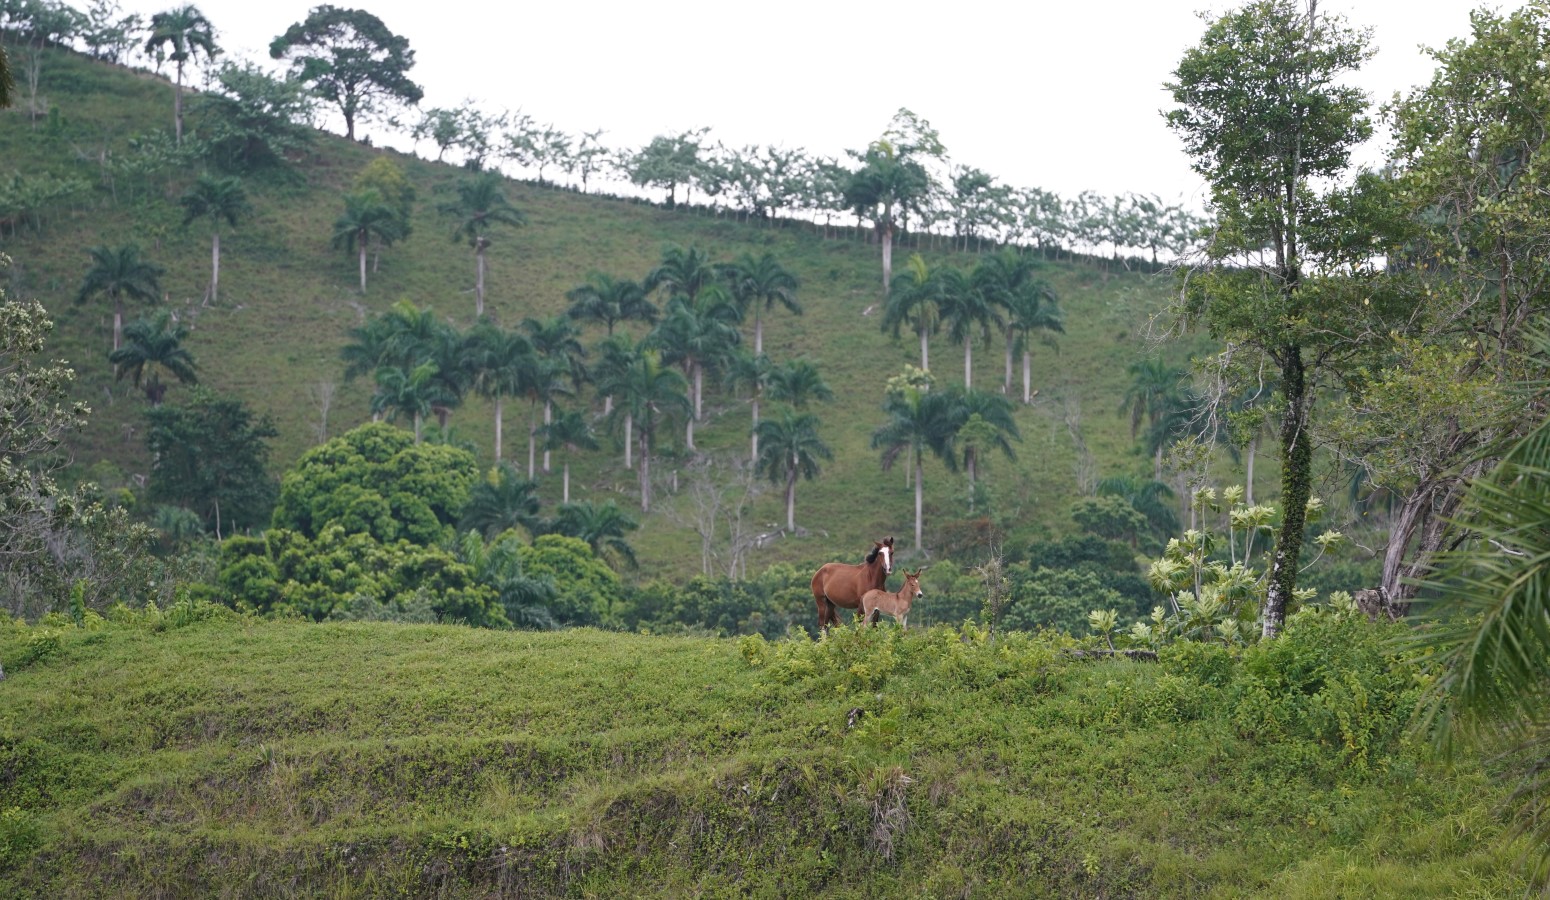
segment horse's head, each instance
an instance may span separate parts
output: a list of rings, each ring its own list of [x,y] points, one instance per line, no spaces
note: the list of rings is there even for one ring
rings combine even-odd
[[[919,583],[919,577],[925,569],[923,568],[913,572],[905,571],[905,580],[898,593],[901,598],[913,600],[923,597],[923,593]]]
[[[869,564],[880,556],[884,575],[891,574],[893,562],[893,537],[888,537],[880,542],[875,542],[874,550],[869,555],[867,559]]]

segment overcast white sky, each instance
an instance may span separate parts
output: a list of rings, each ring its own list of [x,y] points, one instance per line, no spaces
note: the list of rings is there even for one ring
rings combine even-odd
[[[1090,188],[1108,196],[1136,190],[1198,206],[1202,186],[1158,112],[1171,102],[1161,85],[1204,28],[1196,10],[1221,11],[1238,5],[1220,0],[971,0],[879,3],[856,0],[789,0],[776,4],[683,0],[528,3],[377,0],[361,4],[410,41],[417,58],[411,76],[426,90],[422,106],[455,106],[470,98],[489,111],[519,110],[571,134],[603,128],[605,146],[640,147],[654,136],[709,125],[711,138],[732,146],[773,144],[836,157],[878,138],[897,109],[905,106],[935,125],[955,162],[977,167],[1016,187],[1041,187],[1069,197]],[[1322,0],[1320,8],[1372,29],[1377,54],[1357,80],[1378,101],[1427,80],[1433,67],[1419,49],[1467,35],[1470,0]],[[268,64],[267,43],[316,5],[312,0],[196,0],[227,53]],[[123,0],[126,9],[147,16],[184,0]],[[383,140],[383,127],[369,124],[357,130]],[[1367,162],[1380,158],[1375,147],[1362,155]]]

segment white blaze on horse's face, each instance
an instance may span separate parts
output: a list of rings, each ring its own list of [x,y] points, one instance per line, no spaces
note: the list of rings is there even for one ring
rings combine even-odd
[[[884,545],[880,551],[882,556],[885,575],[890,574],[892,570],[891,547]]]

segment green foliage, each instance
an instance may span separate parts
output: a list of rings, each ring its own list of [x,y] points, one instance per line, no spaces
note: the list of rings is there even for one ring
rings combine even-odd
[[[338,107],[346,122],[346,137],[354,140],[356,119],[372,115],[393,104],[417,104],[423,95],[422,89],[407,77],[415,61],[408,39],[391,32],[376,16],[365,10],[340,8],[324,4],[312,9],[305,20],[294,24],[270,43],[270,57],[291,59],[294,78],[311,85],[320,98]]]
[[[196,511],[208,529],[218,536],[246,529],[262,528],[269,521],[275,503],[276,485],[267,472],[269,453],[268,442],[278,434],[269,416],[255,416],[241,401],[196,388],[186,405],[153,407],[147,410],[146,444],[153,460],[147,497],[153,502],[168,503]]]
[[[274,526],[261,538],[232,538],[223,543],[218,581],[224,600],[236,607],[264,613],[295,613],[317,621],[329,618],[372,618],[363,609],[362,598],[385,609],[377,618],[415,621],[415,611],[429,607],[437,621],[491,627],[509,624],[496,589],[482,582],[474,568],[447,550],[403,540],[384,544],[368,533],[350,531],[338,522],[325,526],[316,538]]]
[[[1011,603],[1002,617],[1007,628],[1032,631],[1041,627],[1055,629],[1070,634],[1086,633],[1089,612],[1094,609],[1123,609],[1127,621],[1137,613],[1135,606],[1111,588],[1105,586],[1098,574],[1082,569],[1053,569],[1042,567],[1031,569],[1024,563],[1015,563],[1008,568]]]
[[[555,620],[562,625],[583,625],[596,624],[613,618],[623,596],[623,588],[618,575],[594,554],[590,546],[580,539],[554,534],[548,534],[537,537],[532,544],[521,548],[519,555],[522,571],[530,577],[551,579],[557,589],[551,608]]]
[[[401,539],[428,545],[448,540],[478,476],[475,460],[468,451],[445,445],[415,444],[410,434],[383,423],[363,425],[310,451],[282,478],[279,498],[271,523],[273,527],[294,530],[309,538],[320,536],[329,526],[338,525],[347,533],[363,533],[385,543]]]
[[[313,132],[306,124],[310,121],[315,102],[301,83],[292,78],[278,79],[249,62],[237,63],[227,62],[216,71],[214,90],[199,94],[195,101],[196,119],[205,157],[221,170],[245,175],[269,171],[288,165],[292,156],[312,146]]]

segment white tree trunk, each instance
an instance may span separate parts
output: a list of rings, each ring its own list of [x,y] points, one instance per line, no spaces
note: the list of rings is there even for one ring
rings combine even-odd
[[[212,246],[212,267],[211,304],[218,303],[218,290],[220,270],[220,235],[218,230],[213,233]]]
[[[630,470],[634,468],[632,455],[633,449],[633,417],[631,413],[626,413],[624,423],[625,469]]]
[[[548,473],[551,471],[551,450],[546,439],[543,455],[543,464],[542,468],[543,472]],[[544,411],[544,422],[546,430],[552,424],[552,401],[546,399]]]
[[[358,261],[359,270],[360,290],[363,295],[367,289],[367,267],[366,263],[367,251],[364,237],[362,237],[359,248]]]
[[[485,260],[483,247],[476,247],[476,316],[483,316],[484,310]]]
[[[965,354],[964,370],[965,380],[965,388],[968,389],[972,386],[972,338],[966,338],[964,350]]]
[[[494,456],[497,463],[501,461],[502,457],[503,431],[503,396],[497,394],[495,399],[494,440]]]
[[[1022,383],[1023,387],[1022,398],[1022,402],[1026,405],[1031,403],[1031,354],[1025,350],[1022,356]]]
[[[928,350],[928,334],[926,326],[923,322],[920,327],[919,335],[921,356],[921,367],[923,371],[929,371]]]

